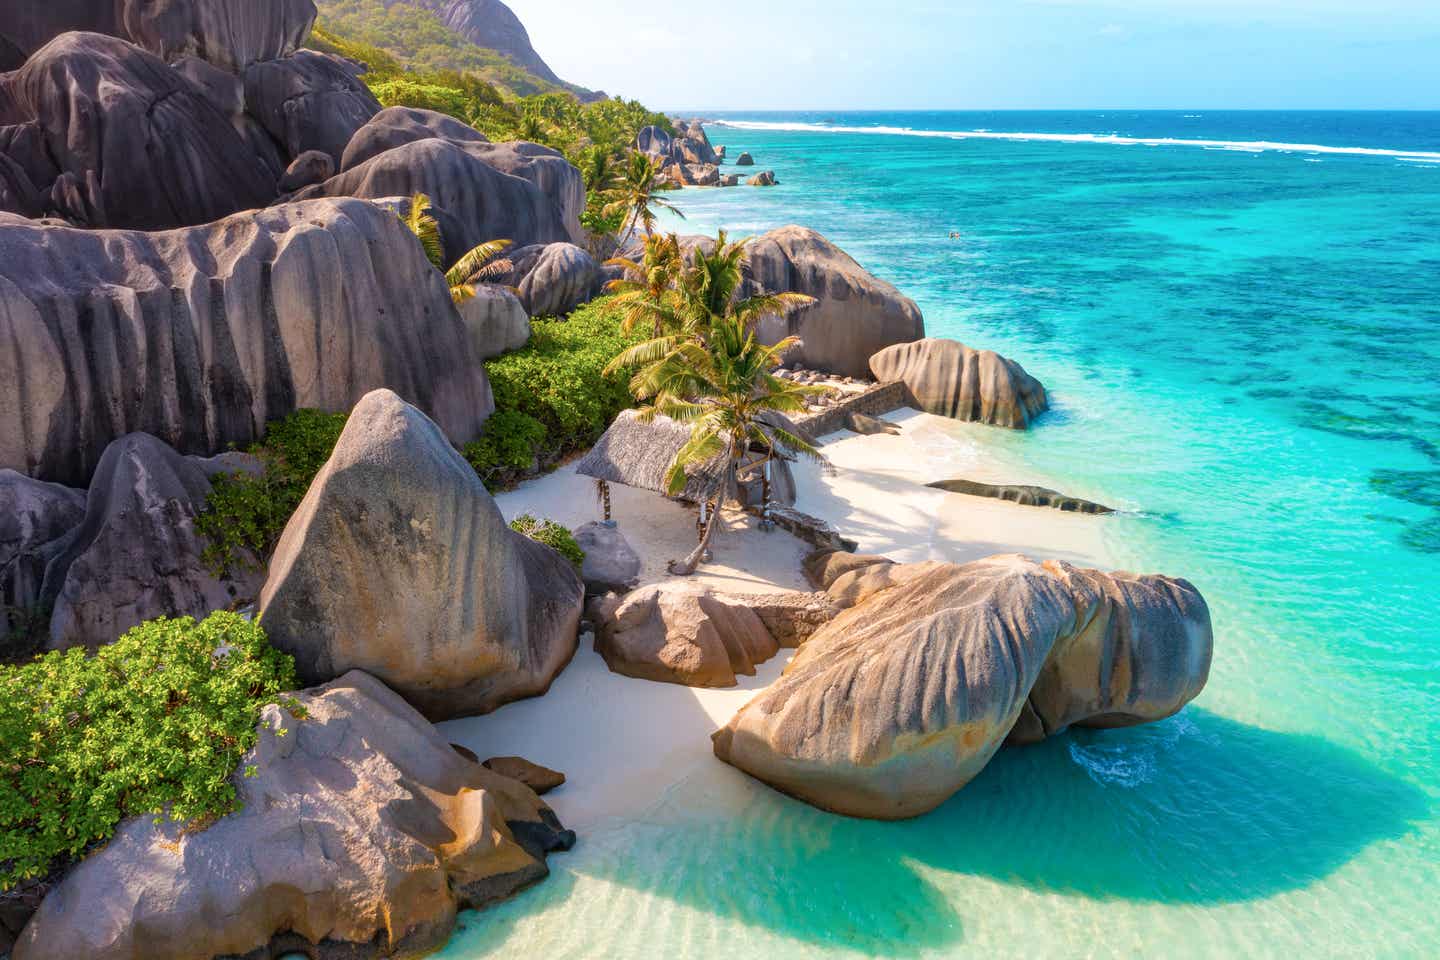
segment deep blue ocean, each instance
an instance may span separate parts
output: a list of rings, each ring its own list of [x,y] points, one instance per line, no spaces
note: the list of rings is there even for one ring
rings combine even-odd
[[[1440,952],[1440,113],[1226,113],[1190,112],[721,114],[710,138],[776,172],[780,187],[690,190],[672,196],[688,219],[666,224],[686,232],[757,233],[792,222],[815,227],[921,304],[929,332],[1015,358],[1049,387],[1055,407],[1026,434],[976,427],[972,437],[1010,476],[1126,508],[1106,525],[1106,544],[1120,566],[1189,577],[1212,604],[1216,661],[1206,693],[1176,719],[1137,731],[1076,732],[1037,748],[1003,752],[984,774],[938,812],[901,825],[843,821],[768,794],[743,815],[627,826],[604,838],[574,872],[511,904],[454,944],[447,956],[498,956],[526,941],[527,918],[582,927],[557,956],[1276,956],[1436,957]]]

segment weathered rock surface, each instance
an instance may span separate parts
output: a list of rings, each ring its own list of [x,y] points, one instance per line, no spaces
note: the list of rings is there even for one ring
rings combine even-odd
[[[278,206],[211,224],[167,233],[95,232],[0,218],[0,342],[13,345],[0,353],[0,466],[45,479],[83,487],[108,443],[129,432],[149,432],[184,453],[206,454],[259,439],[266,423],[302,407],[344,411],[375,387],[388,386],[429,412],[458,444],[474,439],[493,406],[490,389],[446,286],[413,237],[392,213],[363,201],[335,200]]]
[[[642,561],[616,525],[593,521],[574,530],[576,542],[586,555],[580,572],[588,594],[602,595],[608,592],[625,593],[633,588],[642,568]]]
[[[751,241],[747,249],[749,260],[745,273],[752,289],[773,293],[796,292],[816,298],[817,302],[783,317],[768,318],[758,325],[761,338],[772,344],[790,335],[798,335],[803,343],[794,359],[808,368],[849,376],[868,376],[870,357],[886,347],[924,337],[924,322],[919,308],[891,285],[868,273],[846,254],[814,230],[793,226],[773,231]]]
[[[761,618],[742,601],[685,582],[672,582],[646,586],[622,598],[611,594],[592,605],[592,617],[596,624],[596,648],[612,672],[635,678],[698,687],[729,687],[737,684],[736,674],[754,675],[756,666],[774,656],[780,648]]]
[[[1063,511],[1102,515],[1115,512],[1112,508],[1090,501],[1073,497],[1040,486],[984,483],[960,478],[932,482],[927,486],[951,492],[1010,501],[1021,505],[1053,508]]]
[[[898,425],[879,418],[860,413],[851,413],[846,418],[845,427],[855,433],[862,435],[899,435],[903,432]]]
[[[522,757],[492,757],[483,763],[484,767],[527,786],[538,795],[543,795],[563,785],[566,781],[565,774],[531,762]]]
[[[600,294],[602,277],[600,268],[588,252],[570,243],[524,246],[507,253],[514,267],[510,280],[530,317],[564,317]]]
[[[155,56],[123,40],[94,33],[64,33],[35,53],[9,82],[19,122],[33,122],[56,175],[36,182],[37,171],[27,165],[34,187],[50,194],[50,206],[73,222],[90,226],[159,230],[215,220],[241,209],[262,206],[274,198],[276,173],[257,155],[226,114],[214,105],[205,90]]]
[[[714,736],[716,756],[795,797],[827,810],[854,816],[894,819],[919,815],[941,804],[979,772],[1004,742],[1029,743],[1076,725],[1114,727],[1159,720],[1174,714],[1199,693],[1208,675],[1213,641],[1208,610],[1196,588],[1181,579],[1083,570],[1055,561],[1040,564],[1019,556],[999,556],[967,564],[874,565],[849,572],[833,585],[877,571],[890,571],[891,585],[868,595],[809,638],[778,682],[748,703]]]
[[[808,581],[819,590],[829,590],[838,579],[854,571],[877,565],[891,565],[892,561],[882,556],[859,554],[836,550],[821,549],[810,554],[802,561],[802,569]]]
[[[486,360],[523,346],[529,341],[532,330],[529,316],[524,306],[516,296],[506,288],[484,283],[475,285],[475,295],[459,305],[459,312],[470,338],[471,345],[477,359]]]
[[[318,150],[309,150],[301,154],[289,165],[278,186],[282,193],[291,193],[308,186],[322,182],[334,175],[334,161],[329,154]]]
[[[841,608],[824,593],[786,592],[738,595],[733,597],[757,615],[780,647],[790,649],[799,647],[823,626],[831,621],[841,612]]]
[[[778,181],[773,171],[765,171],[749,179],[748,185],[754,187],[768,187],[778,185]]]
[[[276,705],[264,708],[257,743],[232,778],[242,808],[199,831],[147,815],[124,821],[108,845],[77,866],[43,902],[15,948],[14,959],[189,960],[221,956],[277,957],[294,950],[312,956],[355,958],[417,956],[441,947],[454,928],[457,910],[489,904],[547,876],[546,854],[573,846],[574,837],[528,787],[458,756],[430,724],[377,680],[357,671],[321,688],[295,695],[307,717],[298,720]]]
[[[411,142],[427,139],[440,139],[458,143],[470,142],[485,143],[489,140],[477,130],[445,114],[425,109],[397,106],[381,110],[354,134],[345,149],[339,170],[343,172],[370,160],[387,151]]]
[[[4,154],[0,152],[0,212],[16,214],[23,217],[32,218],[40,217],[44,210],[44,199],[29,177],[24,168]]]
[[[382,109],[349,61],[311,50],[301,50],[291,57],[255,63],[244,72],[244,87],[247,110],[285,150],[288,157],[297,157],[308,151],[317,150],[329,156],[338,167],[349,140]]]
[[[1020,364],[990,351],[977,351],[953,340],[931,338],[892,346],[877,352],[871,357],[869,367],[881,382],[902,381],[907,385],[914,406],[926,412],[955,419],[1025,430],[1034,418],[1047,409],[1048,400],[1044,386],[1027,373]]]
[[[433,720],[484,713],[510,701],[543,693],[575,653],[584,587],[570,563],[554,551],[511,531],[477,476],[433,422],[387,389],[366,395],[354,409],[335,450],[281,536],[260,601],[260,613],[272,643],[295,656],[301,679],[308,683],[328,680],[354,668],[372,672]]]
[[[345,171],[325,182],[297,193],[296,200],[323,197],[354,197],[381,199],[423,193],[450,216],[453,227],[445,237],[447,255],[454,259],[481,243],[499,239],[511,239],[517,247],[569,241],[570,237],[560,210],[543,191],[528,179],[502,172],[469,150],[492,145],[455,143],[433,138],[405,143]]]
[[[312,0],[61,0],[41,3],[33,0],[0,0],[0,48],[10,47],[22,60],[62,33],[76,31],[101,33],[126,39],[169,63],[191,55],[235,72],[254,62],[290,56],[308,36],[317,12]],[[0,53],[0,70],[11,69],[20,62],[12,55],[9,67]]]
[[[9,636],[27,615],[39,605],[46,561],[45,548],[79,525],[85,516],[86,495],[85,491],[37,481],[11,470],[0,470],[0,640]]]
[[[206,543],[194,526],[195,517],[204,509],[214,474],[245,469],[248,465],[231,454],[209,460],[183,456],[152,436],[138,432],[113,441],[101,459],[88,493],[83,521],[49,549],[40,601],[52,609],[48,648],[59,649],[82,646],[92,650],[114,640],[134,626],[160,616],[190,616],[201,619],[216,609],[230,609],[256,598],[264,578],[257,558],[249,557],[225,579],[216,578],[201,559]]]
[[[755,161],[752,155],[748,152],[742,152],[737,158],[735,162],[736,166],[747,167],[755,165]]]

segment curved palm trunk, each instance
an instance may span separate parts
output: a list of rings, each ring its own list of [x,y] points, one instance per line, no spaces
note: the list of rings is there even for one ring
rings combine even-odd
[[[735,457],[732,451],[729,464],[721,479],[715,498],[715,505],[710,514],[697,547],[682,561],[678,563],[671,562],[669,572],[676,576],[689,576],[694,574],[707,551],[717,529],[721,510],[726,498],[726,493],[732,486],[731,479],[735,472]]]

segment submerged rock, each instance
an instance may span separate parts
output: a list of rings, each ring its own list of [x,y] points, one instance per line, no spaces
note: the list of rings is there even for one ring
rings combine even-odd
[[[484,767],[527,786],[538,795],[543,795],[563,785],[566,781],[565,774],[531,762],[523,758],[510,756],[490,758],[483,763]]]
[[[914,407],[934,415],[1016,429],[1026,429],[1034,418],[1049,407],[1045,387],[1017,363],[991,351],[977,351],[953,340],[933,338],[890,346],[872,356],[868,365],[880,382],[904,381]]]
[[[1026,485],[992,484],[957,478],[933,482],[927,486],[949,492],[1010,501],[1021,505],[1053,508],[1063,511],[1102,515],[1116,512],[1111,508],[1093,502],[1069,496],[1043,487]]]
[[[13,959],[182,960],[226,956],[280,956],[291,950],[313,956],[361,958],[419,955],[441,947],[453,931],[459,909],[484,907],[547,876],[546,854],[573,846],[574,837],[530,788],[460,757],[428,722],[376,679],[356,671],[320,688],[296,694],[303,720],[274,704],[263,709],[258,742],[232,775],[240,809],[201,829],[148,815],[125,820],[107,845],[74,868],[46,898],[18,941]]]
[[[749,167],[755,165],[755,161],[752,155],[748,152],[743,152],[736,158],[735,165],[742,167]]]
[[[304,683],[324,682],[355,668],[372,672],[433,720],[485,713],[511,701],[543,693],[575,653],[584,588],[572,565],[562,555],[511,530],[476,474],[431,420],[386,389],[367,394],[355,407],[335,449],[286,528],[272,558],[258,610],[273,644],[293,655]]]
[[[1208,676],[1213,642],[1208,608],[1197,590],[1183,579],[1082,570],[1061,562],[1038,563],[1019,556],[998,556],[967,564],[870,565],[853,570],[831,583],[830,598],[850,607],[806,641],[779,681],[745,705],[713,738],[716,756],[790,795],[829,811],[884,820],[916,816],[941,804],[979,773],[1003,742],[1029,743],[1073,726],[1114,727],[1160,720],[1177,712],[1200,692]]]
[[[778,181],[773,171],[765,171],[749,179],[748,185],[754,187],[768,187],[778,185]]]

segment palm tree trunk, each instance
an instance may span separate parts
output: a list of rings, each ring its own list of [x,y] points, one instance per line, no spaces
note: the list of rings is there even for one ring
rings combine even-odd
[[[682,561],[678,563],[672,562],[669,567],[669,572],[676,576],[689,576],[694,574],[707,551],[717,529],[721,510],[724,504],[726,490],[730,487],[729,476],[735,470],[733,454],[715,494],[715,505],[708,518],[700,540],[696,548]]]

